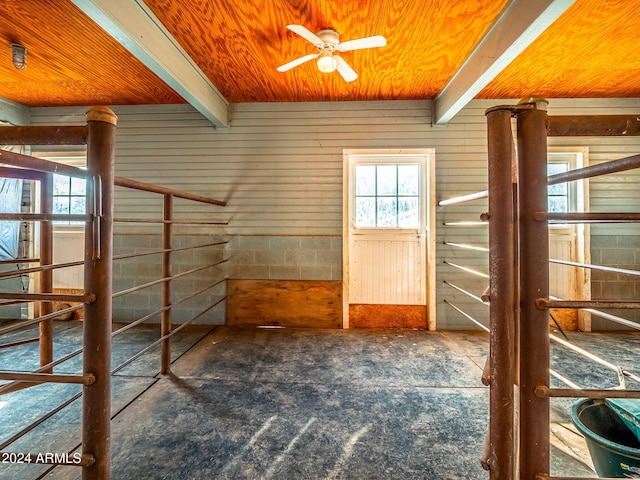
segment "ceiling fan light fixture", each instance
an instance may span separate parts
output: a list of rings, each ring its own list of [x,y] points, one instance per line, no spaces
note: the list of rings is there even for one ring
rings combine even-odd
[[[337,68],[337,64],[338,64],[337,60],[333,56],[331,52],[328,48],[324,48],[317,62],[318,68],[321,72],[326,73],[330,73],[334,72]]]
[[[12,58],[12,62],[15,68],[19,70],[23,70],[26,66],[26,62],[27,50],[25,46],[15,43],[11,43]]]

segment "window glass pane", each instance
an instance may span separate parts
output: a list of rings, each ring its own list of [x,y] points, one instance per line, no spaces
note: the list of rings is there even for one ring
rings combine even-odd
[[[549,208],[549,212],[554,212],[563,213],[568,212],[567,197],[560,196],[558,197],[548,197]]]
[[[85,197],[80,196],[76,196],[74,197],[70,197],[71,201],[70,206],[70,213],[73,214],[84,214],[85,212]]]
[[[548,188],[548,194],[551,195],[561,195],[566,196],[568,191],[567,187],[567,183],[561,183],[563,184],[550,185]]]
[[[377,227],[397,227],[397,197],[387,198],[379,198],[377,200]]]
[[[568,212],[569,194],[568,184],[564,183],[552,185],[548,185],[548,208],[549,212],[557,212],[561,213]],[[547,171],[549,175],[552,175],[565,172],[569,170],[569,164],[566,162],[562,162],[558,163],[551,163],[547,164]]]
[[[355,171],[356,181],[356,195],[375,195],[375,165],[356,165]]]
[[[69,178],[68,176],[53,174],[53,184],[54,192],[53,190],[54,195],[69,195]]]
[[[397,178],[396,180],[397,169],[397,165],[379,165],[377,168],[377,196],[397,195]]]
[[[420,178],[419,165],[398,165],[398,195],[419,195],[419,182]]]
[[[420,228],[419,212],[418,197],[405,197],[403,198],[399,198],[398,209],[398,226],[402,228]]]
[[[53,197],[53,214],[69,214],[69,208],[70,203],[69,201],[69,197],[62,196],[64,197]]]
[[[71,192],[70,190],[71,195],[85,195],[86,193],[86,180],[82,178],[71,178]]]
[[[552,175],[568,171],[568,163],[548,163],[547,166],[547,172],[549,176]],[[568,190],[567,183],[551,185],[548,188],[548,195],[567,195]]]
[[[376,216],[375,209],[375,197],[360,197],[356,199],[356,216],[355,221],[356,227],[362,228],[367,227],[376,227],[375,216]]]
[[[565,172],[568,171],[568,164],[566,163],[550,163],[548,164],[547,165],[547,171],[548,175],[552,175]]]

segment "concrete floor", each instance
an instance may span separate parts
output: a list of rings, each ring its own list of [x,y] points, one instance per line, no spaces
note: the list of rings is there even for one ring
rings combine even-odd
[[[195,327],[185,329],[174,342],[172,376],[159,376],[157,351],[151,351],[113,377],[112,479],[488,479],[479,462],[488,419],[488,389],[479,382],[487,351],[487,334],[475,332],[255,329]],[[0,443],[80,390],[78,386],[46,385],[0,397]],[[552,474],[594,477],[584,443],[569,420],[570,400],[557,400],[552,404]],[[80,443],[80,401],[76,401],[3,451],[69,452]],[[572,341],[633,371],[640,351],[640,334],[571,334]],[[616,385],[616,374],[554,347],[551,361],[557,370],[585,387]],[[80,479],[79,468],[1,464],[0,479]],[[114,339],[114,367],[157,337],[158,326],[144,326]],[[81,326],[76,321],[57,324],[57,356],[80,345]],[[35,369],[26,354],[38,347],[32,345],[1,351],[0,369]],[[73,373],[79,363],[58,370]]]

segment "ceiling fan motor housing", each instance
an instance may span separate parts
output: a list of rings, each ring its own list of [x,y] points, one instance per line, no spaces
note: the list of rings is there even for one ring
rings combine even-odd
[[[335,51],[339,42],[339,36],[338,32],[332,29],[323,29],[316,33],[317,37],[321,39],[325,44],[317,47],[321,50],[325,48],[329,48],[330,52]]]

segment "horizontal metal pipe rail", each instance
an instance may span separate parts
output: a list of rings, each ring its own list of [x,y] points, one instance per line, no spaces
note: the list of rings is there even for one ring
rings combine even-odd
[[[640,213],[614,212],[598,212],[576,213],[558,213],[536,212],[534,215],[534,220],[541,222],[547,221],[561,223],[635,223],[640,222]]]
[[[480,297],[479,297],[456,285],[446,280],[443,283],[466,295],[480,303],[484,305],[488,305],[488,303]]]
[[[534,394],[541,398],[591,398],[595,399],[618,398],[624,398],[631,399],[640,398],[640,390],[627,390],[613,389],[609,390],[595,389],[562,389],[545,387],[541,386],[534,389]]]
[[[6,260],[0,260],[0,265],[11,264],[20,264],[35,263],[39,263],[41,259],[37,258],[33,259],[27,258],[16,258],[18,259]]]
[[[486,247],[481,247],[472,245],[462,244],[447,242],[443,242],[443,244],[463,249],[478,251],[485,252],[489,253],[489,249]]]
[[[447,300],[445,298],[444,303],[446,304],[453,308],[461,314],[466,318],[478,326],[483,330],[488,333],[489,333],[489,328],[484,325],[479,321],[468,314],[458,307]]]
[[[623,269],[621,268],[604,266],[600,265],[582,263],[563,260],[557,259],[548,259],[552,263],[585,268],[614,273],[617,273],[629,275],[640,276],[640,271],[636,270]]]
[[[95,294],[91,293],[79,294],[64,294],[42,293],[22,293],[2,292],[0,294],[0,298],[7,299],[24,300],[28,302],[33,302],[37,301],[46,302],[83,302],[88,304],[93,302],[95,299]]]
[[[34,267],[23,269],[14,270],[0,273],[0,279],[5,278],[11,278],[27,274],[40,272],[65,268],[76,266],[84,265],[84,260],[80,261],[68,262],[58,264],[54,264],[44,265],[38,267]]]
[[[444,227],[445,226],[459,226],[472,227],[479,226],[488,227],[488,224],[489,225],[487,221],[461,221],[459,222],[443,222]]]
[[[576,169],[552,175],[548,177],[548,185],[551,185],[590,178],[640,168],[640,154],[631,156],[615,160]]]
[[[631,321],[608,313],[599,311],[594,309],[586,308],[585,307],[584,311],[601,317],[614,322],[636,329],[640,330],[640,324]]]
[[[568,386],[572,389],[582,389],[579,385],[563,376],[553,369],[550,369],[549,372],[551,376],[552,376],[563,383]]]
[[[153,348],[159,345],[190,324],[201,317],[224,301],[227,297],[222,297],[197,315],[191,319],[181,324],[169,333],[164,335],[120,365],[112,370],[112,375],[118,372]]]
[[[612,301],[590,300],[555,300],[537,299],[536,304],[540,309],[549,308],[604,308],[627,309],[635,309],[640,308],[640,301],[635,302],[627,301]]]
[[[630,372],[622,370],[617,366],[573,344],[554,335],[550,334],[550,340],[590,360],[614,372],[621,372],[625,376],[639,383],[640,383],[640,377]]]
[[[190,225],[218,225],[222,226],[230,224],[228,221],[201,221],[179,220],[144,219],[123,218],[114,218],[114,223],[139,223],[162,224],[167,224]]]
[[[0,215],[0,220],[9,221],[39,221],[43,222],[62,221],[85,222],[90,222],[94,219],[92,215],[84,214],[56,214],[34,213],[4,213]]]
[[[0,329],[0,335],[1,335],[22,329],[42,322],[51,319],[55,319],[55,318],[64,314],[73,312],[81,309],[85,307],[82,304],[73,306],[48,314],[32,319],[31,319]]]
[[[176,198],[180,198],[197,202],[202,203],[220,206],[226,206],[227,202],[189,193],[179,190],[161,186],[116,176],[113,183],[117,186],[165,195],[171,195]]]
[[[25,345],[37,342],[39,341],[39,337],[36,337],[32,338],[20,341],[13,342],[5,344],[0,344],[0,349],[9,348]]]
[[[155,250],[147,252],[142,252],[126,254],[114,255],[114,261],[139,257],[160,254],[189,250],[203,248],[212,246],[216,246],[228,244],[228,241],[221,241],[212,243],[176,248]]]
[[[147,288],[174,280],[195,273],[215,267],[227,262],[228,262],[228,258],[221,261],[192,269],[173,275],[154,280],[150,282],[129,288],[113,294],[111,298],[117,298]]]
[[[534,480],[593,480],[593,477],[564,477],[544,475],[536,475]],[[599,480],[620,480],[618,479],[610,477],[599,477]]]
[[[443,263],[450,266],[455,268],[480,277],[487,279],[489,279],[489,275],[479,271],[450,262],[444,259]]]
[[[446,206],[459,204],[480,199],[488,198],[488,190],[483,190],[485,191],[481,191],[452,198],[451,199],[443,200],[438,203],[439,206]]]
[[[186,297],[184,297],[177,301],[174,301],[171,305],[163,307],[142,317],[139,319],[128,324],[113,332],[112,337],[124,332],[162,313],[162,312],[186,302],[207,291],[221,284],[229,278],[224,278],[206,286]]]
[[[86,385],[92,385],[95,381],[95,376],[92,374],[79,375],[71,374],[60,374],[38,373],[28,373],[12,371],[0,371],[0,380],[7,380],[31,383],[66,383]]]

